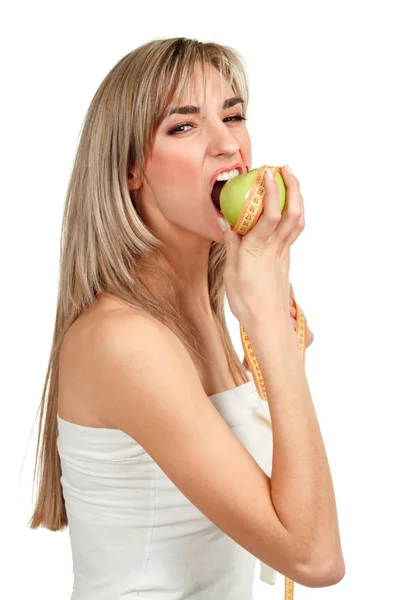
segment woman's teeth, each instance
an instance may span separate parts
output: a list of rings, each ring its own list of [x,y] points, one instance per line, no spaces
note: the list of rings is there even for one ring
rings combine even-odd
[[[216,181],[226,181],[231,179],[239,175],[239,171],[238,169],[234,169],[230,171],[223,172],[217,175]]]

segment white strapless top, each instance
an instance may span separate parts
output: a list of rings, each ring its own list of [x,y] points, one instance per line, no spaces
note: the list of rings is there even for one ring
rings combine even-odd
[[[118,429],[95,428],[72,424],[57,416],[59,434],[57,440],[62,472],[61,480],[67,511],[73,563],[74,582],[71,600],[119,600],[140,597],[150,600],[253,600],[252,591],[256,558],[219,529],[184,496],[146,451],[130,436]],[[271,477],[272,465],[272,428],[268,404],[259,397],[251,372],[247,370],[250,381],[232,389],[208,397],[238,439],[253,457],[263,471]],[[260,579],[269,584],[276,584],[276,571],[260,561]]]

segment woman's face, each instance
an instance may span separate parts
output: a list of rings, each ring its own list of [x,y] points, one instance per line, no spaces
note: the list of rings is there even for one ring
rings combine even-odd
[[[223,102],[235,96],[232,89],[213,67],[207,79],[205,107],[203,105],[203,82],[199,68],[195,73],[195,83],[193,95],[185,94],[181,104],[199,106],[200,114],[173,114],[164,119],[157,130],[152,153],[146,166],[146,178],[143,183],[141,209],[146,223],[151,224],[162,238],[171,240],[177,234],[196,234],[211,241],[223,241],[223,235],[216,221],[217,216],[210,195],[210,180],[215,170],[223,167],[228,169],[236,163],[241,164],[242,172],[246,172],[246,165],[251,169],[251,143],[245,121],[241,121],[239,117],[244,114],[242,103],[236,103],[228,108],[223,108]],[[134,181],[129,179],[129,189],[135,189]],[[189,120],[193,123],[185,125]]]

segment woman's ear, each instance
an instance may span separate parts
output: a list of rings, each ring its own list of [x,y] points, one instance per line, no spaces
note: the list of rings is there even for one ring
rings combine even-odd
[[[141,182],[136,171],[137,170],[132,169],[129,171],[128,180],[128,187],[129,191],[135,191],[141,187]]]

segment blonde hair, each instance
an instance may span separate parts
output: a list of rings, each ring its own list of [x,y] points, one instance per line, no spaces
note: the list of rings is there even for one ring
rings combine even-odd
[[[193,81],[194,68],[201,64],[205,89],[206,67],[215,67],[232,87],[234,93],[244,99],[244,115],[248,105],[248,84],[243,60],[239,53],[230,47],[184,38],[169,38],[150,41],[121,58],[102,81],[91,102],[84,121],[66,196],[61,233],[60,274],[54,333],[41,402],[34,479],[38,487],[36,506],[28,524],[32,530],[41,526],[53,531],[63,530],[68,524],[61,482],[61,468],[57,445],[58,378],[60,349],[64,336],[73,323],[100,294],[112,294],[127,305],[145,310],[172,330],[205,362],[196,333],[183,317],[179,302],[180,282],[178,274],[166,276],[156,265],[158,256],[166,260],[163,244],[144,223],[139,208],[140,190],[131,193],[128,188],[128,172],[134,167],[142,177],[156,132],[173,101],[178,103]],[[224,311],[225,289],[222,275],[226,257],[225,245],[214,241],[209,250],[208,277],[210,302],[222,339],[230,369],[237,385],[249,381],[248,376],[235,351],[226,325]],[[162,295],[157,283],[163,280]],[[38,464],[40,468],[39,481],[37,476]]]

